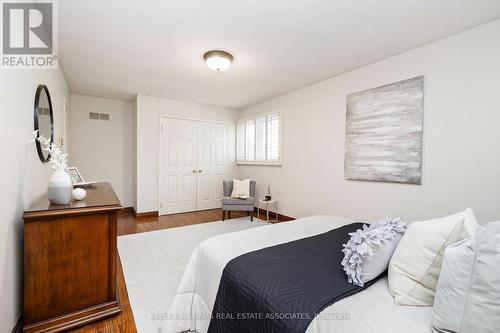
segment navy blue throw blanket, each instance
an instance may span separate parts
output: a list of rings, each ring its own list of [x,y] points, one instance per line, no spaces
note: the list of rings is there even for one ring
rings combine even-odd
[[[374,283],[376,279],[360,287],[349,283],[341,265],[344,255],[342,251],[343,246],[351,237],[347,234],[363,227],[361,223],[352,223],[325,233],[270,247],[247,253],[232,259],[224,268],[217,294],[208,333],[280,333],[305,332],[311,321],[326,307],[344,298],[354,294]]]

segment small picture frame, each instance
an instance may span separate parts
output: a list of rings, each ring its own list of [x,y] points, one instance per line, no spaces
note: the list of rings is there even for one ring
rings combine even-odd
[[[77,167],[68,167],[68,171],[74,185],[77,184],[85,183],[85,182],[82,176]]]

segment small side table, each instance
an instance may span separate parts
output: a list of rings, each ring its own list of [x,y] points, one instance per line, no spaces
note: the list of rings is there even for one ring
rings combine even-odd
[[[267,201],[263,199],[259,199],[258,201],[257,210],[257,219],[260,219],[260,212],[261,204],[265,204],[267,213],[266,214],[266,220],[267,222],[271,222],[270,220],[269,217],[269,210],[270,206],[274,208],[275,215],[276,217],[274,221],[271,221],[274,222],[278,222],[278,204],[277,206],[278,201],[276,200],[269,200]]]

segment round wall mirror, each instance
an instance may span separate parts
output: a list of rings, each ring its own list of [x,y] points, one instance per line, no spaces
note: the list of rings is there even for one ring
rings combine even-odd
[[[34,129],[38,131],[38,136],[43,136],[48,139],[52,142],[54,142],[54,131],[53,112],[51,99],[50,94],[48,88],[44,85],[39,85],[36,90],[34,106]],[[40,160],[44,163],[48,162],[50,158],[50,154],[46,151],[43,150],[39,141],[35,141],[36,143],[37,150]]]

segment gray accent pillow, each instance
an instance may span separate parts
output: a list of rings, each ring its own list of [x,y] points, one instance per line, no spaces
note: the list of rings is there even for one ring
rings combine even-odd
[[[348,277],[349,282],[362,287],[366,282],[371,281],[386,270],[393,254],[407,227],[406,223],[401,221],[401,218],[386,218],[370,225],[365,225],[360,229],[353,233],[348,233],[351,237],[347,244],[343,245],[344,258],[341,264]]]
[[[500,222],[489,223],[486,227],[478,226],[475,235],[446,247],[434,302],[433,332],[476,333],[500,333]]]

